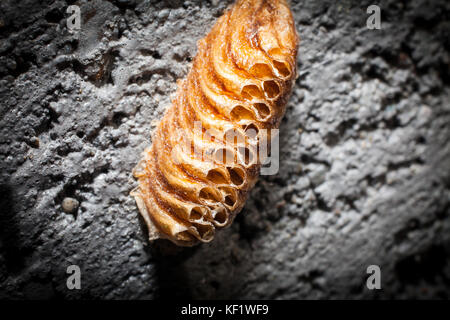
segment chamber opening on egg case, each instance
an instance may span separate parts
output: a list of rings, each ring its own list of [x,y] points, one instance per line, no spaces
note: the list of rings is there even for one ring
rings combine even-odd
[[[216,184],[226,184],[229,182],[227,178],[224,174],[223,172],[222,172],[218,169],[210,169],[207,175],[207,179],[212,182]]]
[[[270,108],[264,103],[254,103],[253,105],[257,111],[261,118],[264,118],[270,115]]]
[[[203,216],[203,212],[202,208],[198,207],[195,207],[191,209],[190,216],[191,219],[196,220],[201,219]]]
[[[282,56],[283,54],[282,50],[279,48],[273,48],[269,50],[268,54],[273,58],[275,58],[277,56]]]
[[[193,223],[193,225],[197,230],[201,238],[205,240],[206,236],[212,231],[213,227],[212,225],[202,224],[197,223]]]
[[[231,181],[234,185],[239,186],[243,184],[245,178],[245,174],[243,170],[237,167],[227,167],[227,169],[229,173]]]
[[[244,98],[250,100],[254,97],[255,98],[262,99],[264,98],[264,94],[263,93],[257,85],[247,85],[242,88],[241,92]]]
[[[281,61],[273,60],[274,67],[275,67],[282,76],[287,77],[291,75],[291,73],[286,63]]]
[[[235,199],[233,199],[233,197],[229,195],[228,194],[225,198],[225,203],[231,207],[233,207],[235,203]]]
[[[268,81],[264,81],[263,86],[268,98],[274,98],[279,95],[280,91],[280,88],[278,84],[273,80],[266,80]]]
[[[233,108],[230,114],[233,120],[237,121],[244,120],[252,120],[255,118],[253,113],[249,110],[245,108],[242,106],[238,105]]]
[[[237,201],[235,191],[234,189],[225,187],[221,187],[220,190],[224,193],[225,197],[225,201],[224,199],[225,204],[231,207],[233,207]]]
[[[264,63],[257,63],[251,67],[249,71],[251,74],[259,78],[272,77],[273,77],[273,75],[272,70],[270,66]]]
[[[200,190],[199,195],[200,198],[205,200],[210,201],[220,202],[222,199],[222,198],[219,192],[210,187],[205,187]]]
[[[256,138],[259,132],[259,129],[255,124],[251,123],[252,124],[246,125],[244,130],[247,137],[251,138],[252,139]]]
[[[221,208],[216,208],[216,213],[214,217],[214,220],[217,224],[222,225],[226,223],[228,219],[228,214],[226,210],[227,209]]]

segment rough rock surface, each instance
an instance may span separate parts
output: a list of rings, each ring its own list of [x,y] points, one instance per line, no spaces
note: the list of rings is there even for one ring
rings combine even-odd
[[[380,1],[382,30],[369,30],[366,25],[368,1],[291,1],[301,40],[299,56],[299,76],[281,129],[280,168],[278,175],[261,177],[246,206],[231,227],[218,233],[213,243],[192,248],[177,248],[164,241],[148,243],[144,224],[129,193],[136,184],[130,173],[144,148],[149,145],[150,132],[170,101],[178,78],[185,76],[195,55],[196,43],[232,1],[125,1],[70,1],[4,0],[0,2],[0,181],[1,185],[0,236],[0,298],[152,298],[165,297],[226,298],[450,298],[450,21],[449,1]],[[70,33],[66,26],[67,7],[72,4],[81,6],[81,31]],[[66,289],[66,268],[74,263],[82,269],[81,290]],[[382,290],[366,289],[368,265],[379,265],[382,273]],[[64,211],[62,205],[65,198],[74,198],[79,205]]]

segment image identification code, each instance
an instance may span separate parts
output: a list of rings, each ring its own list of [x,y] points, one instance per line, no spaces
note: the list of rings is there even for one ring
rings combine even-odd
[[[181,308],[181,315],[206,315],[210,317],[213,317],[215,313],[220,313],[230,315],[263,315],[268,314],[269,310],[268,305],[260,304],[254,304],[242,305],[236,304],[224,305],[224,307],[208,306],[197,306],[189,304]]]

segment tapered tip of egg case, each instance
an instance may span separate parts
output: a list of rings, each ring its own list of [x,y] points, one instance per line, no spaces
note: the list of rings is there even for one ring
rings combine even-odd
[[[136,202],[138,208],[141,215],[144,219],[146,223],[148,230],[148,239],[151,241],[161,238],[161,236],[158,230],[151,220],[149,211],[148,211],[144,201],[142,198],[139,187],[137,187],[130,192],[130,195],[133,196]]]

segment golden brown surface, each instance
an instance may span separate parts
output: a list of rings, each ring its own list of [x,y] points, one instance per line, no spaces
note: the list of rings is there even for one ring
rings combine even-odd
[[[144,152],[144,157],[133,171],[140,184],[132,193],[148,226],[150,240],[166,238],[179,245],[188,246],[213,240],[215,229],[228,226],[244,205],[249,191],[256,182],[259,172],[258,148],[263,140],[263,130],[278,128],[296,75],[296,60],[298,39],[290,10],[285,0],[238,0],[217,22],[209,34],[198,42],[198,52],[187,78],[178,82],[176,97],[153,134],[152,146]],[[205,130],[213,132],[212,137],[205,135]],[[202,129],[196,129],[199,123]]]

